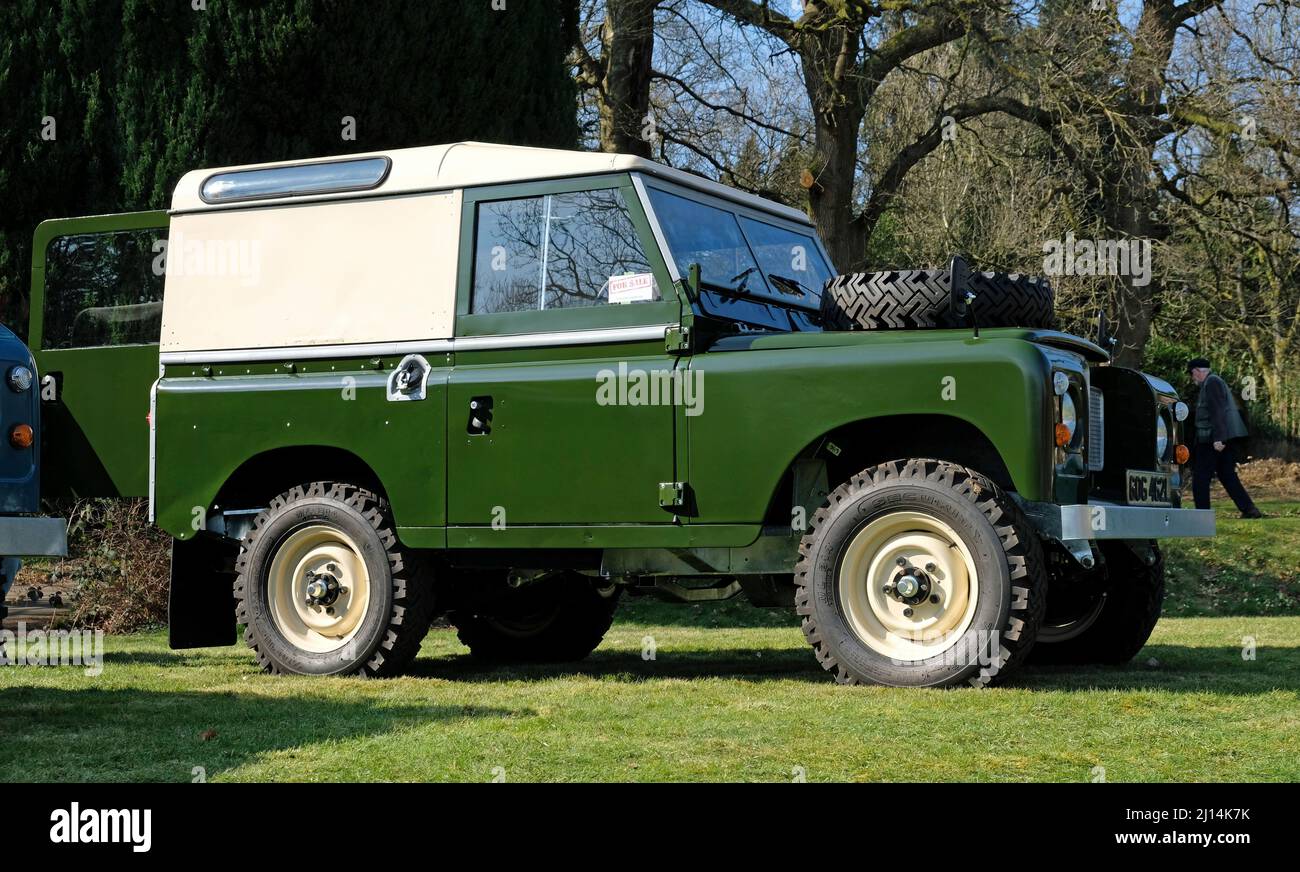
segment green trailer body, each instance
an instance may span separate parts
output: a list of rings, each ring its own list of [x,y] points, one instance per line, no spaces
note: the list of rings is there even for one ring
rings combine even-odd
[[[45,393],[43,402],[48,458],[44,468],[43,489],[46,497],[148,497],[149,449],[148,395],[159,369],[157,337],[132,336],[128,342],[115,342],[112,336],[76,337],[66,330],[53,337],[46,329],[47,295],[46,266],[52,244],[74,244],[78,240],[107,240],[140,235],[148,240],[133,264],[135,276],[150,270],[155,256],[152,241],[165,237],[169,218],[165,210],[42,221],[34,235],[28,340],[39,369],[54,380],[54,389]],[[102,284],[113,286],[113,299],[80,300],[82,310],[108,307],[83,303],[137,305],[121,301],[139,299],[140,291],[114,275]],[[161,276],[156,297],[161,300]]]

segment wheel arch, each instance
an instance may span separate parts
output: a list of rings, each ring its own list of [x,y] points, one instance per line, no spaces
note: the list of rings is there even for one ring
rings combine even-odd
[[[239,548],[233,538],[201,530],[174,529],[180,523],[192,523],[193,513],[184,521],[162,526],[173,535],[169,599],[169,641],[173,650],[235,643],[235,605],[230,595]],[[281,446],[254,454],[229,473],[206,502],[195,504],[194,514],[201,509],[259,509],[265,507],[273,497],[307,481],[328,480],[344,481],[385,495],[378,476],[364,460],[346,449],[322,445]]]
[[[196,519],[202,519],[202,512],[235,509],[259,509],[266,506],[271,498],[293,486],[321,480],[342,481],[363,487],[387,499],[387,494],[380,478],[370,463],[349,450],[330,445],[308,444],[275,446],[245,457],[232,467],[214,462],[202,470],[202,474],[180,479],[185,487],[162,494],[156,509],[156,524],[177,539],[186,540],[192,538],[197,530]]]
[[[336,446],[308,444],[273,448],[249,457],[228,476],[213,498],[212,505],[222,508],[248,509],[264,506],[271,498],[295,485],[324,480],[345,482],[365,488],[385,498],[387,494],[382,482],[370,464],[353,452]]]
[[[830,490],[857,472],[882,462],[910,458],[930,458],[958,464],[979,472],[1007,491],[1017,491],[1016,483],[1007,462],[990,437],[970,421],[955,414],[920,414],[891,414],[860,419],[835,427],[808,443],[789,461],[772,494],[764,519],[765,525],[784,526],[789,525],[794,496],[794,472],[798,462],[813,459],[825,461]],[[827,446],[839,448],[838,456]]]

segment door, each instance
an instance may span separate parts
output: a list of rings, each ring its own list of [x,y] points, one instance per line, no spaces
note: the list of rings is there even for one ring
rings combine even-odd
[[[43,440],[42,492],[44,496],[147,496],[149,478],[149,413],[151,388],[157,377],[168,216],[164,211],[43,221],[34,237],[29,341],[41,378]]]
[[[673,505],[661,505],[661,485],[675,481],[674,405],[694,400],[665,341],[666,327],[679,325],[681,307],[629,178],[613,177],[467,190],[464,206],[455,350],[448,395],[448,517],[450,526],[480,531],[448,539],[459,546],[578,546],[611,542],[606,533],[674,524]]]

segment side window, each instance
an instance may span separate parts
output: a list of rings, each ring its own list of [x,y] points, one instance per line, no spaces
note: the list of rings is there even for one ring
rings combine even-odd
[[[556,309],[660,300],[660,293],[621,192],[614,188],[483,203],[478,204],[473,292],[470,312],[483,313]]]
[[[164,275],[161,247],[154,244],[167,236],[165,228],[63,236],[53,239],[46,250],[42,349],[61,349],[156,343],[160,337]]]
[[[538,198],[485,202],[478,205],[472,312],[478,313],[494,313],[535,309],[539,307],[542,261],[542,221],[544,198]]]
[[[556,308],[652,301],[659,299],[658,290],[636,231],[620,192],[612,189],[550,196],[545,308]]]

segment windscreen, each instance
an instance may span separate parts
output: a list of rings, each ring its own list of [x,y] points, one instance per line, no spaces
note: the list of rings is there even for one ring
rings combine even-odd
[[[709,315],[735,320],[759,329],[796,330],[816,330],[815,313],[819,307],[821,287],[832,274],[813,235],[650,186],[648,195],[680,276],[686,276],[692,264],[699,264],[701,280],[701,305]]]

